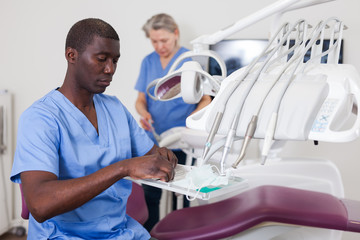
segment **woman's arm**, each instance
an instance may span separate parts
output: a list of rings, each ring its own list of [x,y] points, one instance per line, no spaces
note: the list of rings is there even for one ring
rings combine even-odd
[[[147,108],[147,104],[146,97],[145,93],[139,91],[137,99],[135,103],[135,107],[140,116],[141,116],[140,123],[142,127],[143,128],[148,131],[152,130],[149,124],[149,121],[153,122],[151,114],[148,112]]]
[[[205,107],[209,104],[210,104],[212,100],[210,96],[208,95],[204,95],[201,99],[197,105],[196,109],[190,114],[192,114],[200,110]]]

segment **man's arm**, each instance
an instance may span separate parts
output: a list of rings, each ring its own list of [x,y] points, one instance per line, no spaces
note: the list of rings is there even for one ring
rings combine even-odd
[[[119,180],[127,176],[136,179],[144,179],[155,178],[164,181],[172,180],[174,176],[174,169],[177,163],[177,159],[171,151],[165,148],[160,148],[155,145],[145,156],[123,160],[108,166],[90,175],[74,179],[64,180],[58,180],[56,175],[52,173],[44,171],[26,171],[21,173],[21,178],[23,191],[28,208],[32,215],[38,222],[42,222],[55,216],[75,209],[79,207],[101,193]]]

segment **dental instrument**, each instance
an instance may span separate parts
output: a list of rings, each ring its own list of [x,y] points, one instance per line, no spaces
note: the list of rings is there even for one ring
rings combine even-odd
[[[318,32],[325,27],[324,24],[319,23],[319,26],[315,28],[312,34],[316,38],[310,39],[310,43],[306,45],[306,41],[302,41],[302,43],[299,47],[299,50],[295,51],[289,61],[285,64],[280,73],[276,79],[263,98],[262,102],[258,108],[257,113],[253,115],[246,131],[243,143],[239,156],[233,165],[234,169],[236,167],[245,155],[245,150],[254,134],[256,129],[257,118],[259,114],[263,104],[267,96],[283,74],[284,74],[287,69],[291,67],[295,61],[295,66],[291,73],[290,73],[286,84],[282,91],[279,93],[280,98],[275,105],[279,107],[282,97],[284,96],[285,92],[292,80],[296,70],[302,61],[305,54],[313,44],[317,37]],[[227,152],[228,152],[230,147],[228,143],[231,143],[231,139],[235,134],[235,132],[242,107],[239,109],[235,109],[236,115],[231,125],[231,129],[229,130],[228,137],[224,149],[224,153],[220,163],[223,167]],[[275,131],[275,127],[277,115],[277,112],[274,112],[271,117],[269,129],[267,132],[267,137],[265,143],[264,143],[263,160],[264,163],[266,156],[266,151],[269,147],[271,136],[274,134],[270,131]],[[283,44],[283,40],[279,42],[278,46],[281,46]],[[298,24],[302,23],[300,20]],[[331,48],[327,52],[333,49]],[[289,36],[285,36],[284,39],[287,37]]]
[[[258,61],[269,52],[275,53],[273,49],[269,49],[271,44],[268,44],[266,48],[264,48],[260,55],[252,61],[249,65],[245,67],[245,69],[235,81],[233,85],[229,89],[226,95],[222,100],[224,101],[219,104],[217,113],[209,133],[203,152],[202,159],[205,159],[212,145],[213,140],[219,128],[226,105],[233,93],[237,90],[240,85],[244,80],[251,72],[254,68],[257,69],[257,74],[260,74],[261,69],[266,65]],[[226,157],[227,153],[231,147],[233,138],[232,134],[235,134],[234,130],[231,130],[227,139],[228,139],[224,150],[224,157]],[[248,93],[256,80],[256,76],[252,82],[247,86],[247,90],[245,90],[245,94],[243,95],[246,99],[246,92]],[[284,30],[287,26],[286,22],[278,31],[278,35],[283,28]],[[224,174],[223,163],[221,169],[221,173]],[[276,39],[275,35],[270,42],[272,43]],[[235,121],[232,125],[234,128],[237,123]],[[267,58],[266,62],[271,58]],[[255,65],[259,64],[261,67]],[[256,68],[261,68],[259,70]]]
[[[257,113],[253,115],[247,127],[242,146],[239,156],[233,165],[234,169],[245,156],[245,152],[248,145],[255,132],[259,113],[263,104],[267,96],[271,90],[270,88],[264,98],[261,104],[258,108]],[[305,22],[304,20],[300,20],[291,27],[288,31],[282,38],[272,52],[268,55],[266,59],[258,71],[258,73],[255,77],[256,81],[257,81],[263,71],[266,72],[266,70],[269,66],[268,64],[270,60],[288,38],[288,37],[295,27]],[[226,142],[231,144],[225,144],[223,156],[221,160],[221,166],[224,166],[225,158],[226,160],[227,153],[231,147],[233,137],[234,137],[238,124],[241,112],[243,107],[244,101],[241,101],[239,104],[240,108],[235,110],[236,114],[233,120],[228,136],[231,139]],[[282,74],[288,66],[286,64],[285,66],[276,79],[273,85],[279,80]],[[245,98],[247,97],[252,89],[253,85],[246,94]],[[269,46],[273,44],[273,40],[269,42]],[[283,30],[282,26],[279,31]]]
[[[277,117],[277,112],[280,110],[278,109],[274,112],[270,118],[271,120],[269,125],[273,127],[269,127],[270,131],[268,131],[266,139],[271,139],[274,134],[270,132],[275,132],[275,128],[277,121],[275,120],[279,117]],[[216,127],[217,128],[212,127],[209,132],[210,132],[209,136],[213,136],[213,134],[218,131],[212,131],[215,129],[218,130],[219,126],[220,128],[220,123],[218,123],[219,120],[220,122],[222,117],[218,117],[218,114],[215,114],[215,119],[217,120],[217,124],[212,125]],[[305,51],[309,49],[309,47],[305,48],[305,44],[302,44],[302,48],[299,47],[295,53],[294,54],[299,57],[297,57],[299,60],[302,55],[303,54],[298,55],[297,52],[300,52],[305,53]],[[205,148],[205,154],[202,155],[202,159],[206,159],[206,153],[210,150],[207,150],[211,147],[211,143],[210,141],[206,141]],[[320,55],[324,55],[333,50],[332,47],[328,50]],[[254,122],[255,121],[251,121],[251,125],[253,129],[255,125]],[[265,149],[269,147],[269,144],[265,144]],[[227,138],[230,139],[226,142],[231,143],[231,138]],[[215,109],[218,109],[218,105],[216,105]],[[225,144],[225,146],[229,146],[231,144]],[[227,94],[224,94],[227,99]],[[235,125],[232,122],[231,126]],[[327,25],[323,27],[326,29]],[[304,38],[303,43],[305,43],[305,39]],[[282,97],[285,94],[281,94]],[[200,114],[204,115],[204,112]],[[295,57],[292,59],[296,59]],[[307,46],[311,46],[311,43],[310,45]],[[268,151],[263,151],[265,152],[269,151],[267,150]],[[220,114],[223,115],[223,114],[224,113]],[[270,130],[273,129],[272,131]]]
[[[283,91],[280,95],[280,97],[275,104],[276,108],[272,114],[264,137],[263,146],[261,154],[262,158],[261,165],[265,164],[266,158],[272,144],[275,131],[278,113],[281,101],[284,96],[286,90],[289,86],[290,82],[289,81],[287,85],[283,90]],[[324,33],[324,29],[326,29],[328,25],[327,24],[328,22],[333,20],[338,21],[338,20],[334,18],[329,18],[325,23],[319,24],[311,35],[314,37],[308,41],[306,47],[302,50],[303,52],[299,54],[300,60],[302,59],[305,54],[310,48],[313,49],[320,34],[321,43]],[[333,50],[336,46],[340,46],[342,37],[342,31],[335,44],[330,46],[328,50],[324,52],[315,54],[315,51],[312,51],[311,59],[310,59],[304,64],[302,68],[298,73],[304,73],[306,66],[315,59],[320,58],[326,55]],[[295,67],[301,66],[299,60]],[[295,73],[296,67],[291,75],[292,77]]]
[[[161,139],[160,135],[157,134],[152,124],[152,120],[150,119],[149,118],[148,123],[150,127],[150,129],[152,133],[156,140],[156,141],[160,142],[161,140]]]
[[[304,20],[300,20],[292,26],[280,39],[275,47],[273,47],[263,63],[262,62],[255,75],[254,80],[243,96],[239,104],[239,108],[235,109],[236,114],[232,122],[231,127],[228,133],[228,137],[224,147],[223,155],[220,162],[222,171],[223,169],[224,163],[227,155],[230,149],[232,144],[232,140],[235,134],[244,102],[247,97],[252,89],[255,83],[259,78],[261,73],[266,71],[267,68],[269,68],[269,61],[271,65],[275,61],[270,61],[273,57],[279,50],[287,39],[291,33],[298,25],[299,29],[301,24],[304,24]],[[258,109],[258,113],[252,116],[247,128],[244,139],[243,143],[238,160],[233,164],[234,169],[245,155],[245,152],[248,145],[255,132],[256,128],[259,111],[261,110],[262,103]],[[277,32],[277,33],[269,43],[266,49],[273,45],[275,40],[280,32],[285,30],[289,25],[284,24]],[[288,66],[286,65],[280,73],[274,83],[275,84],[279,79],[282,74]],[[280,54],[275,60],[282,57]],[[266,100],[266,96],[262,99]],[[296,43],[293,48],[297,46]],[[267,91],[270,92],[271,88]]]

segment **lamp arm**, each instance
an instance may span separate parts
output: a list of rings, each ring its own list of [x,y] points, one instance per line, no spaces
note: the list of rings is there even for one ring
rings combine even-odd
[[[295,10],[312,6],[329,2],[334,1],[336,0],[305,0],[304,0],[297,3],[290,7],[286,8],[284,12],[292,11]]]
[[[313,5],[331,1],[335,0],[309,0],[305,3],[304,1],[300,2],[299,0],[279,0],[274,3],[246,17],[225,28],[214,33],[210,35],[204,35],[197,38],[191,41],[194,48],[194,50],[202,48],[202,45],[211,45],[215,44],[229,36],[246,28],[252,25],[265,18],[277,13],[283,13],[287,11],[305,7],[311,6]]]

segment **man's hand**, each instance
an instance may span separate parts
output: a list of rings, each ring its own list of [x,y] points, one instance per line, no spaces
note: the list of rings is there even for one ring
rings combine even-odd
[[[136,179],[159,179],[163,181],[167,182],[173,179],[175,174],[174,170],[177,164],[178,160],[175,155],[172,151],[166,148],[159,148],[155,144],[153,148],[146,156],[126,160],[126,167],[129,169],[128,174],[131,178]]]

